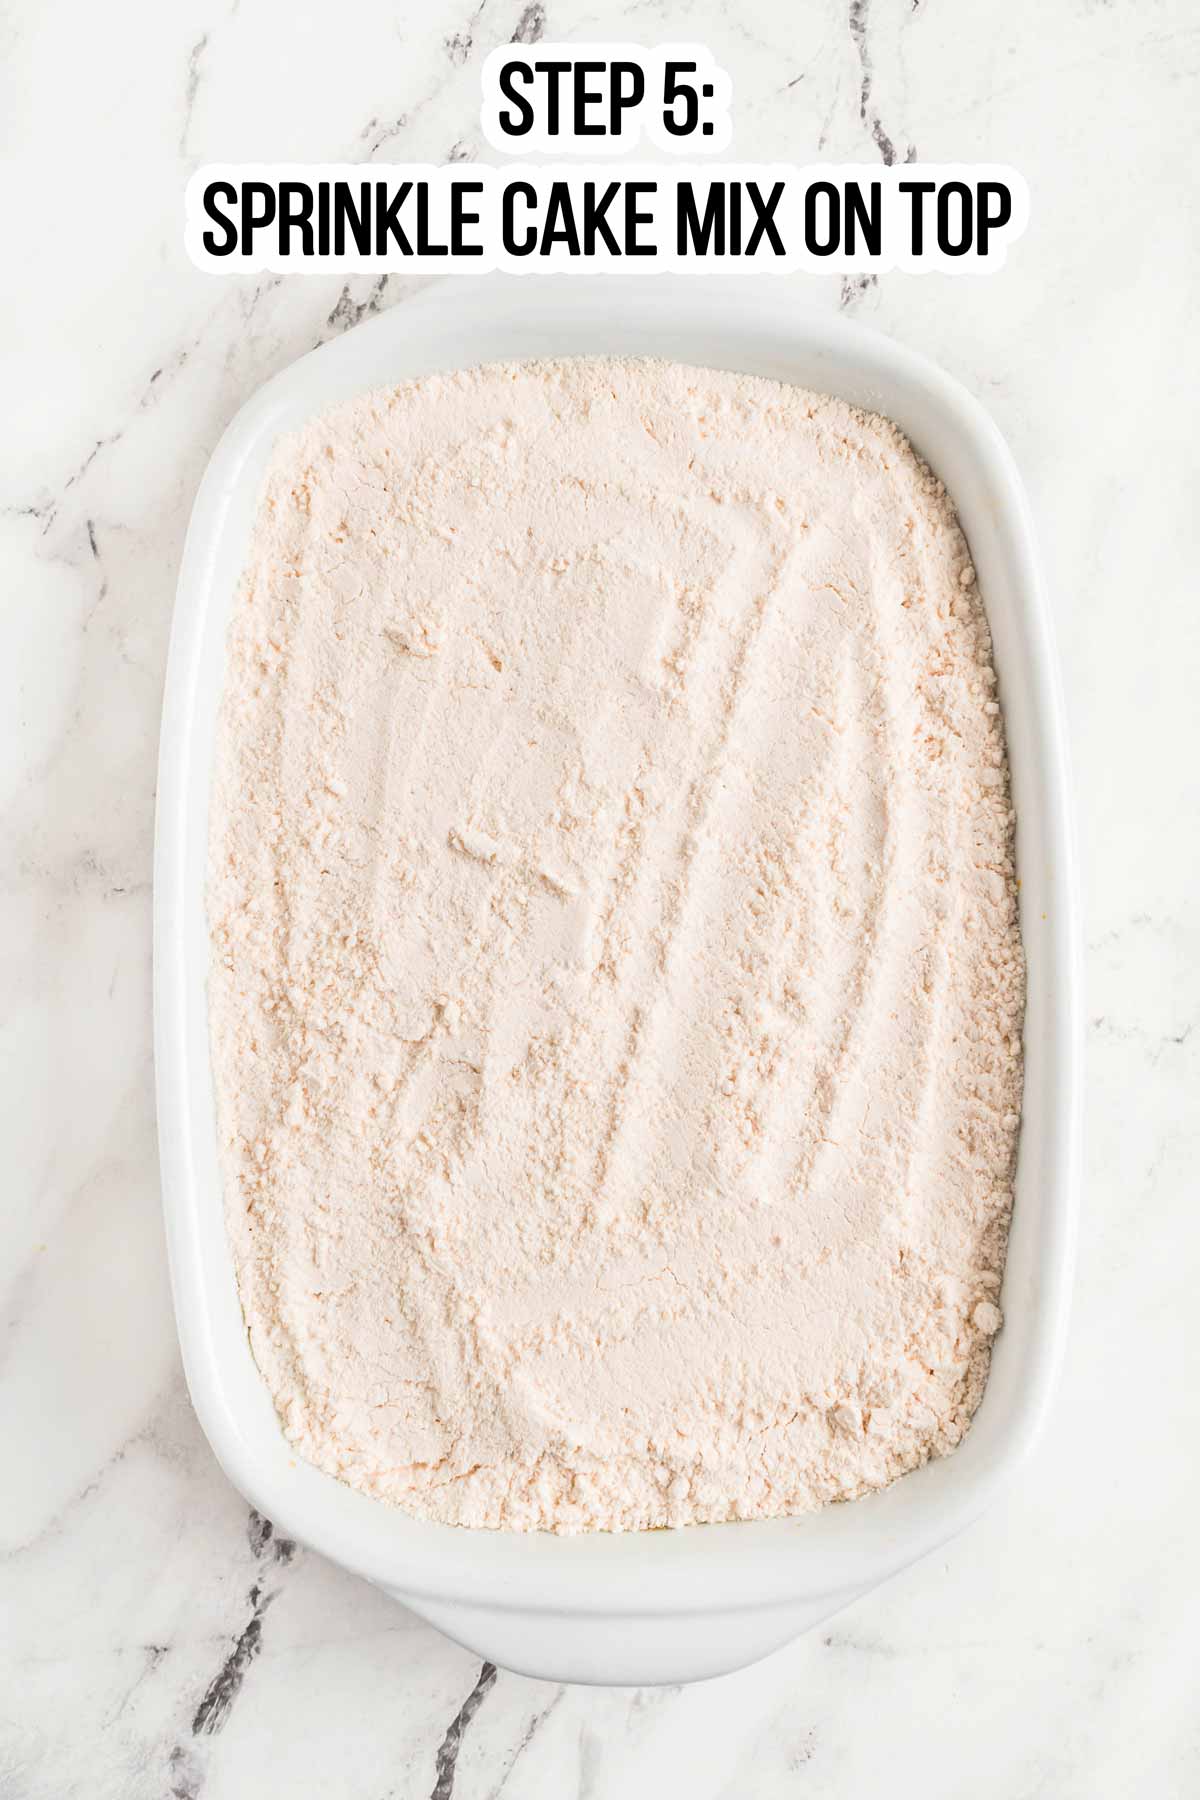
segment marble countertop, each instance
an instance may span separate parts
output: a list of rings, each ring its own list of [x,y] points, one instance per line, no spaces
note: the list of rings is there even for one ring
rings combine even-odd
[[[3,24],[6,170],[0,560],[6,597],[2,782],[4,1130],[2,1437],[0,1791],[8,1800],[213,1800],[316,1792],[330,1800],[632,1800],[921,1795],[924,1800],[1101,1800],[1200,1793],[1194,1604],[1200,1581],[1197,1343],[1200,955],[1194,361],[1198,260],[1183,153],[1195,140],[1200,32],[1189,0],[1058,0],[1028,8],[997,0],[699,0],[562,0],[288,1],[18,0]],[[400,279],[200,275],[182,253],[182,183],[201,160],[469,159],[481,155],[477,78],[490,46],[540,38],[704,39],[733,75],[738,158],[1010,160],[1030,181],[1034,219],[1000,275],[793,279],[798,299],[857,315],[938,358],[992,409],[1025,472],[1045,549],[1073,725],[1086,897],[1089,1121],[1078,1295],[1066,1373],[1050,1432],[1012,1493],[962,1539],[755,1669],[689,1690],[565,1690],[489,1669],[356,1579],[280,1539],[221,1476],[187,1403],[176,1349],[159,1213],[150,1040],[150,890],[156,738],[173,589],[188,512],[207,455],[238,405],[278,367],[415,289]]]

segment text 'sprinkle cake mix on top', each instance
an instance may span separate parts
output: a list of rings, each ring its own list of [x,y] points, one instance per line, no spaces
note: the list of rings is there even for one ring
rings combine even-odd
[[[1020,1100],[1023,967],[1015,907],[1012,816],[990,641],[967,548],[945,490],[887,421],[776,382],[646,361],[586,359],[452,373],[357,398],[277,446],[232,622],[211,826],[212,1036],[228,1220],[252,1348],[297,1452],[357,1488],[436,1521],[513,1529],[632,1529],[798,1513],[878,1487],[958,1443],[982,1394],[998,1311]]]

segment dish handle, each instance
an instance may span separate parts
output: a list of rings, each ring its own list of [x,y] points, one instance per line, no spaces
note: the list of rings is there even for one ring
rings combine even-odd
[[[457,1643],[485,1661],[523,1675],[556,1682],[624,1686],[686,1683],[728,1674],[772,1653],[858,1598],[865,1588],[835,1592],[780,1605],[714,1612],[622,1615],[536,1611],[412,1599],[395,1589],[393,1596]]]

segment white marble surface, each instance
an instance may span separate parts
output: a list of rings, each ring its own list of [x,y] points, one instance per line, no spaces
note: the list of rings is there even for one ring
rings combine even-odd
[[[419,6],[307,0],[16,0],[1,25],[5,136],[0,557],[4,603],[2,813],[3,1254],[0,1791],[8,1800],[293,1795],[530,1800],[900,1795],[1075,1800],[1200,1793],[1195,1603],[1200,1582],[1196,1431],[1200,1009],[1194,337],[1199,270],[1185,157],[1195,151],[1200,33],[1190,0],[802,0],[708,0],[685,8],[641,0],[427,0]],[[992,408],[1025,470],[1045,545],[1072,715],[1087,891],[1089,1132],[1078,1299],[1064,1386],[1049,1435],[1015,1492],[962,1540],[755,1670],[688,1691],[565,1691],[505,1674],[485,1682],[456,1756],[450,1725],[481,1676],[475,1660],[345,1573],[269,1538],[221,1476],[188,1408],[175,1347],[159,1217],[150,1052],[150,882],[156,734],[172,592],[189,505],[206,457],[230,414],[265,377],[302,351],[409,292],[402,281],[203,277],[182,256],[182,183],[199,160],[476,156],[478,69],[493,43],[548,37],[704,38],[734,75],[739,156],[1012,160],[1031,182],[1034,222],[998,277],[797,281],[803,299],[852,311],[939,358]]]

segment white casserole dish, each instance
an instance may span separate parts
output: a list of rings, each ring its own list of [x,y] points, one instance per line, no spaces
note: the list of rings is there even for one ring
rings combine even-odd
[[[1078,913],[1063,712],[1057,667],[1024,494],[1007,448],[983,408],[935,366],[882,336],[835,316],[800,313],[788,289],[725,279],[495,278],[442,284],[300,360],[266,384],[234,419],[211,459],[191,516],[172,630],[160,754],[155,875],[155,1034],[163,1197],[176,1313],[187,1379],[198,1417],[230,1481],[282,1530],[377,1584],[482,1656],[524,1673],[558,1680],[627,1683],[686,1681],[729,1671],[764,1655],[951,1537],[982,1511],[1026,1455],[1046,1420],[1064,1339],[1075,1235],[1080,1090]],[[1002,1297],[1006,1319],[983,1403],[961,1448],[868,1499],[796,1520],[702,1526],[676,1532],[568,1537],[477,1532],[415,1520],[299,1461],[285,1440],[247,1342],[224,1225],[208,1041],[204,894],[210,778],[229,607],[241,572],[265,461],[278,434],[353,392],[424,373],[493,360],[602,352],[651,355],[782,378],[890,415],[949,486],[971,545],[992,629],[1011,757],[1028,981],[1025,1093],[1014,1220]]]

